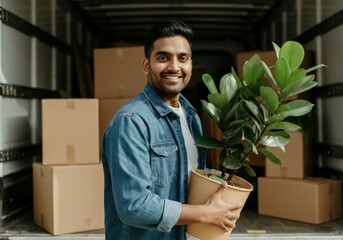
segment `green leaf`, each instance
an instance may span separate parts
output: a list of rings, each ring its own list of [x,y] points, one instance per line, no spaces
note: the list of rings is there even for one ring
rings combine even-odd
[[[248,108],[254,115],[258,117],[259,115],[259,110],[257,106],[252,101],[244,100],[244,101]]]
[[[304,84],[289,94],[287,98],[301,93],[304,92],[305,92],[313,88],[319,84],[317,82],[311,81],[313,82],[308,82]]]
[[[243,87],[243,86],[240,80],[233,67],[231,67],[231,72],[233,76],[236,80],[237,84],[237,88],[239,89]]]
[[[223,162],[223,166],[228,169],[235,170],[239,169],[243,165],[241,165],[240,161],[231,155],[230,155],[226,157],[225,157]]]
[[[215,105],[204,100],[201,100],[202,106],[204,110],[204,111],[208,117],[218,122],[220,121],[221,112]]]
[[[281,101],[286,100],[289,96],[293,96],[295,92],[299,92],[300,90],[304,88],[307,89],[308,84],[314,80],[316,76],[312,75],[308,75],[310,76],[305,76],[304,78],[300,79],[289,84],[283,89],[279,97]],[[301,87],[304,86],[306,87]],[[304,92],[303,90],[302,92]]]
[[[231,73],[227,73],[229,74],[226,74],[221,78],[219,88],[220,86],[220,93],[224,95],[227,99],[229,101],[231,100],[236,93],[238,88],[236,80],[232,74]]]
[[[210,93],[218,93],[218,91],[215,83],[211,76],[208,74],[203,74],[202,77],[203,81],[207,87]]]
[[[324,64],[321,64],[317,65],[313,67],[306,70],[307,74],[308,73],[312,71],[316,70],[322,67],[326,67],[328,66]]]
[[[277,165],[282,166],[282,162],[280,158],[271,151],[267,149],[263,148],[259,148],[258,150],[264,154],[268,160],[269,160]]]
[[[266,87],[262,86],[260,89],[261,95],[268,106],[274,113],[277,108],[279,103],[278,98],[278,97],[275,92],[274,92],[272,88],[268,87]]]
[[[300,43],[293,41],[286,41],[282,46],[280,50],[279,56],[280,58],[282,57],[286,59],[292,72],[296,70],[301,64],[304,58],[304,49]]]
[[[286,82],[286,86],[295,81],[299,79],[301,79],[305,77],[306,75],[306,70],[301,68],[299,69],[297,69],[291,73],[289,77]]]
[[[224,182],[226,180],[224,179],[220,176],[214,174],[210,174],[208,178],[220,183]]]
[[[280,47],[276,44],[277,43],[272,42],[273,47],[276,54],[276,57],[279,58]]]
[[[265,62],[261,61],[262,63],[262,65],[264,69],[267,74],[268,77],[272,80],[273,84],[277,87],[277,85],[274,77],[271,71],[270,70],[270,69],[266,64]],[[279,88],[278,89],[279,91]]]
[[[256,82],[258,78],[260,78],[264,76],[264,68],[261,62],[260,57],[256,54],[255,53],[243,66],[243,75],[242,73],[243,78],[243,82],[248,86]]]
[[[301,127],[295,124],[288,122],[278,122],[271,124],[268,128],[268,130],[279,130],[294,131],[301,130]]]
[[[224,126],[227,125],[232,118],[234,114],[237,110],[239,107],[241,103],[242,102],[239,102],[235,104],[230,110],[225,117],[223,122]]]
[[[256,174],[254,170],[247,164],[243,164],[244,171],[245,170],[248,174],[248,175],[252,177],[256,177]]]
[[[228,109],[229,105],[229,103],[224,96],[219,93],[210,93],[208,96],[208,101],[216,106],[222,112],[227,109]]]
[[[274,115],[269,118],[268,120],[268,124],[270,125],[276,122],[279,122],[285,119],[285,116],[281,115],[277,114],[279,115]]]
[[[289,64],[285,58],[283,57],[281,57],[277,59],[275,65],[275,80],[279,89],[284,89],[286,86],[287,80],[289,77],[291,73],[291,70]]]
[[[314,105],[310,102],[306,100],[294,100],[294,101],[284,104],[285,106],[282,107],[277,109],[276,113],[279,114],[283,115],[284,117],[288,117],[292,116],[293,117],[297,117],[305,115],[311,111]]]
[[[221,148],[225,146],[224,143],[215,138],[208,136],[201,136],[196,139],[195,140],[195,145],[199,147],[210,149],[215,148]]]
[[[261,144],[272,147],[279,147],[284,150],[284,145],[286,145],[290,140],[290,135],[287,133],[282,131],[280,132],[273,132],[269,131],[264,135],[266,136],[262,137]]]

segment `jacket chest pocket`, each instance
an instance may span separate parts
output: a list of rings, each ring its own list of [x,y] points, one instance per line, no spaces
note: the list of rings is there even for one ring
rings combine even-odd
[[[177,145],[173,142],[167,142],[161,143],[151,145],[152,152],[151,157],[151,179],[154,184],[161,186],[166,186],[171,183],[176,176],[177,170],[177,153],[178,149]]]

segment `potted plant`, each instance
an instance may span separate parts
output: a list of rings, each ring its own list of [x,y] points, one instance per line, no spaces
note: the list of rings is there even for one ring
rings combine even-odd
[[[303,99],[290,99],[290,97],[307,91],[316,86],[315,77],[311,72],[326,65],[321,64],[308,69],[300,68],[305,52],[303,46],[296,41],[286,41],[281,48],[273,42],[276,58],[275,64],[269,68],[256,54],[244,63],[241,80],[232,68],[230,73],[224,75],[219,82],[219,91],[210,74],[204,74],[202,78],[209,91],[207,100],[201,100],[203,109],[207,116],[215,121],[221,131],[221,140],[210,136],[202,136],[195,141],[197,146],[209,149],[214,148],[221,148],[220,159],[222,167],[221,171],[217,172],[193,169],[189,189],[188,202],[194,204],[204,203],[209,196],[218,189],[220,182],[227,181],[229,185],[227,192],[223,196],[223,201],[240,201],[245,202],[252,188],[249,182],[235,175],[241,167],[251,176],[257,176],[249,164],[250,157],[253,153],[262,154],[269,160],[278,165],[282,165],[281,159],[271,151],[262,146],[278,147],[285,151],[285,146],[290,140],[289,131],[301,130],[301,126],[286,120],[290,117],[298,117],[308,114],[314,106],[311,102]],[[203,240],[210,239],[227,239],[229,234],[217,227],[195,224],[189,226],[187,232]],[[212,229],[211,233],[204,233],[205,229]],[[200,180],[201,188],[195,186]],[[233,199],[236,195],[239,199]]]

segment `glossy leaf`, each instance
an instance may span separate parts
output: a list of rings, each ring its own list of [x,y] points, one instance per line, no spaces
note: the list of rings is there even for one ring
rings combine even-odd
[[[285,118],[285,116],[281,115],[274,115],[272,116],[268,119],[268,123],[269,125],[277,122],[283,121]]]
[[[283,115],[285,117],[291,117],[289,116],[296,117],[303,116],[311,111],[314,105],[310,102],[306,100],[295,100],[293,101],[285,104],[283,105],[286,105],[281,108],[277,109],[276,113]]]
[[[233,98],[236,93],[238,87],[237,84],[236,80],[232,74],[230,73],[228,73],[223,76],[220,81],[220,93],[225,95],[224,96],[226,97],[227,101],[229,101]]]
[[[222,142],[215,138],[208,136],[201,136],[195,140],[195,145],[199,147],[211,149],[214,148],[220,148],[225,146]]]
[[[266,73],[268,78],[272,80],[273,83],[277,88],[277,84],[273,75],[270,69],[266,64],[265,62],[261,61],[262,63],[262,65]],[[278,89],[279,91],[279,88]]]
[[[301,64],[304,58],[304,49],[300,43],[293,41],[288,41],[284,43],[280,49],[279,56],[279,58],[285,58],[287,61],[291,70],[291,71],[295,71]]]
[[[240,168],[241,168],[242,165],[241,164],[239,160],[235,158],[231,155],[230,155],[226,157],[225,157],[223,162],[223,166],[227,168],[227,169],[236,170]]]
[[[320,64],[318,65],[317,65],[306,70],[307,74],[308,73],[312,71],[316,70],[323,67],[327,67],[328,66],[324,64]]]
[[[255,116],[259,116],[259,111],[257,106],[252,101],[244,100],[244,101],[248,108]]]
[[[279,58],[280,47],[276,44],[277,43],[272,42],[273,47],[276,54],[276,57]]]
[[[224,179],[220,176],[214,174],[210,174],[208,178],[220,183],[224,182],[226,180]]]
[[[280,158],[275,154],[271,151],[267,149],[263,148],[259,148],[258,151],[259,151],[265,155],[267,159],[276,164],[277,165],[282,166],[282,162]]]
[[[262,137],[261,143],[266,146],[275,147],[279,147],[284,150],[284,148],[283,146],[287,144],[290,140],[290,136],[288,133],[284,132],[272,132],[268,131],[265,135],[266,136]]]
[[[207,87],[210,93],[218,93],[218,90],[214,81],[210,75],[208,74],[203,74],[202,77],[203,81]]]
[[[299,69],[298,69],[292,72],[286,82],[286,86],[295,81],[303,78],[306,76],[306,70],[301,68]]]
[[[274,91],[270,87],[266,87],[262,86],[260,89],[261,95],[268,106],[274,113],[276,109],[277,109],[279,101],[278,102],[278,97]]]
[[[242,165],[244,169],[247,173],[248,175],[252,177],[256,177],[256,173],[248,164],[244,164]]]
[[[314,78],[315,78],[314,75],[308,75],[310,76],[306,76],[303,78],[293,82],[286,86],[282,91],[280,95],[280,100],[282,101],[288,98],[289,97],[294,95],[294,92],[299,92],[305,86],[311,82],[313,82]]]
[[[236,80],[237,86],[238,89],[242,88],[243,85],[242,84],[240,80],[233,67],[231,67],[231,73]]]
[[[286,59],[282,57],[281,57],[277,59],[275,65],[275,80],[279,89],[284,89],[286,86],[287,80],[289,77],[291,73],[291,69]]]
[[[256,54],[248,60],[243,66],[243,82],[244,82],[246,86],[248,86],[256,82],[258,78],[260,78],[264,76],[264,68],[261,62],[260,57]]]
[[[202,106],[204,110],[204,111],[208,117],[218,122],[220,121],[221,111],[213,104],[203,100],[201,100]]]
[[[228,110],[229,104],[227,100],[226,100],[225,96],[224,96],[219,93],[212,93],[208,95],[208,101],[216,106],[221,112],[226,111],[227,108]]]
[[[268,130],[277,130],[294,131],[301,130],[301,127],[295,124],[288,122],[278,122],[271,124],[268,128]]]

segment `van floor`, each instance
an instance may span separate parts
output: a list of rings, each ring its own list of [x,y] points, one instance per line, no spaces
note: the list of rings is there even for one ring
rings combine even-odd
[[[286,239],[300,240],[304,239],[343,240],[343,218],[326,223],[316,225],[286,220],[272,217],[258,215],[255,209],[248,208],[243,210],[234,230],[230,236],[230,240],[259,239],[257,240]],[[93,240],[104,240],[104,234],[103,230],[94,231],[72,234],[68,234],[57,236],[53,236],[33,223],[32,211],[30,211],[15,217],[10,220],[1,221],[0,232],[0,240],[46,240],[50,239],[59,240],[74,240],[78,239]]]

